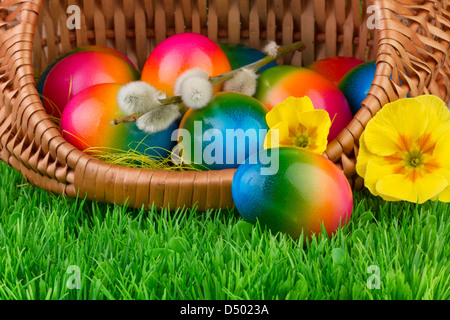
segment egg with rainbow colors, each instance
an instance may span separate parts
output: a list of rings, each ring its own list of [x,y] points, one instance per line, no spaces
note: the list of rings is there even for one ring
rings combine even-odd
[[[329,235],[345,224],[351,216],[353,208],[353,197],[351,188],[344,174],[330,161],[321,156],[299,148],[291,147],[280,147],[282,148],[267,149],[253,155],[239,166],[234,176],[232,184],[232,197],[238,212],[247,222],[254,223],[258,221],[262,226],[266,226],[274,233],[281,232],[289,235],[294,238],[299,238],[302,232],[307,236],[321,232],[321,223]]]
[[[200,34],[192,33],[181,33],[172,36],[164,40],[156,46],[149,56],[144,66],[141,79],[165,94],[169,97],[174,95],[174,86],[176,81],[181,74],[190,69],[199,68],[207,72],[210,77],[218,76],[231,71],[231,66],[225,54],[215,42]],[[220,86],[215,88],[216,92],[220,89]]]
[[[71,55],[75,53],[86,51],[95,51],[107,53],[120,57],[133,67],[136,69],[133,63],[127,56],[123,54],[119,51],[112,48],[96,45],[91,46],[87,46],[79,47],[69,51],[55,59],[52,63],[49,64],[43,72],[42,72],[36,85],[37,90],[40,95],[43,95],[43,90],[46,79],[49,73],[58,62]]]
[[[236,168],[249,156],[263,149],[264,141],[268,128],[265,118],[267,110],[259,101],[252,97],[240,93],[230,92],[219,92],[205,108],[195,110],[189,109],[185,114],[180,124],[180,129],[178,139],[182,157],[185,162],[200,170],[218,170]]]
[[[171,139],[173,131],[179,127],[176,121],[170,125],[168,129],[152,134],[139,130],[135,123],[120,124],[114,126],[109,123],[115,119],[121,118],[126,115],[119,109],[116,99],[117,94],[122,85],[120,84],[100,84],[87,88],[72,98],[67,105],[62,114],[60,127],[64,137],[67,141],[82,151],[91,148],[105,148],[109,152],[114,152],[114,150],[121,150],[123,151],[134,150],[141,154],[156,158],[167,157],[177,143]]]
[[[43,89],[43,94],[44,106],[48,114],[55,117],[60,118],[63,111],[70,99],[85,89],[98,84],[107,83],[115,83],[124,84],[129,82],[138,80],[140,76],[137,70],[125,60],[122,56],[99,51],[82,51],[69,55],[60,61],[51,69],[46,78]]]
[[[329,80],[337,86],[343,77],[351,70],[357,66],[362,64],[365,61],[352,57],[338,56],[336,57],[331,57],[323,59],[318,60],[309,65],[308,68],[320,74]]]
[[[364,101],[367,96],[370,89],[375,76],[376,70],[376,61],[371,61],[360,65],[356,67],[346,74],[344,78],[339,82],[339,88],[346,98],[351,108],[353,115],[354,115],[360,110],[362,102]]]
[[[278,104],[282,102],[291,96],[300,98],[306,96],[310,97],[315,109],[322,109],[328,112],[332,123],[328,139],[330,141],[334,140],[340,133],[349,124],[352,119],[352,112],[345,97],[339,89],[331,82],[319,74],[309,69],[291,66],[277,66],[264,71],[258,79],[257,90],[255,96],[260,101],[270,110]]]
[[[242,44],[224,43],[218,43],[219,46],[223,51],[227,57],[233,70],[246,66],[250,64],[258,61],[266,57],[264,53],[258,50],[248,46]],[[272,67],[277,66],[276,62],[271,62],[257,71],[262,72]]]

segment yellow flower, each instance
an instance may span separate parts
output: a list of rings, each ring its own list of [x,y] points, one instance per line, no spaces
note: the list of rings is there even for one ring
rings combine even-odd
[[[313,105],[309,97],[306,96],[302,98],[288,97],[284,102],[277,104],[266,116],[266,121],[270,129],[266,137],[264,145],[265,148],[274,148],[280,146],[296,146],[322,155],[326,151],[328,134],[331,126],[331,121],[328,113],[324,110],[315,110]]]
[[[377,195],[388,201],[396,201],[403,200],[422,203],[428,200],[435,200],[439,197],[439,201],[450,202],[450,112],[444,102],[436,96],[426,95],[415,98],[402,99],[385,105],[368,124],[360,139],[360,148],[356,168],[359,175],[365,179],[365,184],[372,194]]]

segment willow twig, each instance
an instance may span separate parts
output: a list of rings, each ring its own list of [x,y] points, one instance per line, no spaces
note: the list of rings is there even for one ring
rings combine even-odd
[[[269,55],[260,60],[248,65],[231,71],[225,74],[210,78],[209,80],[213,86],[219,85],[228,80],[232,78],[239,72],[243,69],[248,69],[256,71],[281,57],[286,54],[297,50],[302,52],[306,47],[303,42],[296,42],[286,46],[280,46],[277,55],[273,56]],[[136,122],[144,113],[136,113],[112,121],[111,124],[116,125],[122,123],[129,123]],[[159,100],[161,106],[175,104],[179,104],[183,102],[180,96],[174,96],[168,98]]]

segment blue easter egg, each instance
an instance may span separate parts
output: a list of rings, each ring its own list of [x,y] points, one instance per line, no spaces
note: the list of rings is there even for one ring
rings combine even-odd
[[[147,156],[154,159],[159,159],[168,157],[172,151],[176,143],[176,140],[172,140],[172,133],[179,128],[179,121],[175,121],[166,129],[155,133],[149,134],[144,132],[137,127],[134,123],[128,126],[128,135],[127,140],[129,141],[127,147],[131,150],[136,151],[136,152]]]
[[[227,57],[233,70],[240,68],[260,60],[267,56],[260,51],[256,49],[240,44],[220,43],[219,46]],[[275,62],[272,62],[267,65],[258,70],[261,72],[277,65]]]
[[[341,80],[339,84],[339,88],[346,98],[351,108],[353,116],[361,109],[361,104],[366,97],[373,81],[375,76],[376,69],[376,65],[375,61],[371,61],[360,65],[354,68]]]
[[[181,122],[178,140],[180,149],[182,149],[182,158],[186,162],[201,170],[209,169],[216,170],[236,168],[251,155],[263,149],[264,141],[268,128],[265,119],[267,111],[263,104],[254,98],[243,94],[232,92],[219,92],[205,108],[196,110],[188,109]]]

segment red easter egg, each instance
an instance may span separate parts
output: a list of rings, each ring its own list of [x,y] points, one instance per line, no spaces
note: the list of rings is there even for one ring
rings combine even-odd
[[[173,96],[175,83],[178,77],[187,70],[194,68],[199,68],[205,70],[211,77],[220,75],[231,71],[231,66],[226,56],[220,47],[214,42],[208,38],[202,35],[193,33],[181,33],[170,37],[161,42],[152,52],[148,58],[142,72],[141,80],[148,83],[168,96]]]
[[[124,84],[139,79],[139,73],[127,62],[117,55],[113,55],[108,53],[95,51],[85,51],[72,54],[58,62],[49,73],[45,81],[43,92],[44,106],[49,115],[60,118],[65,106],[71,98],[86,88],[99,84],[106,83],[119,83]]]
[[[258,81],[258,88],[255,97],[262,102],[270,110],[278,104],[282,102],[291,96],[300,97],[308,96],[316,109],[322,109],[328,112],[332,123],[328,140],[331,141],[336,138],[343,129],[349,124],[352,119],[352,113],[349,105],[345,97],[337,87],[327,79],[315,72],[305,68],[298,68],[298,70],[290,70],[287,73],[284,68],[274,67],[263,72]]]
[[[320,74],[332,82],[337,86],[342,78],[351,70],[365,61],[351,57],[330,57],[313,62],[308,68]]]

